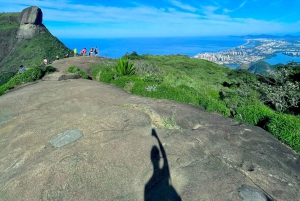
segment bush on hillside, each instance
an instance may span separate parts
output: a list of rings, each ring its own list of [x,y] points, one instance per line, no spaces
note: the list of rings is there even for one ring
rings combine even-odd
[[[146,57],[142,55],[140,55],[135,51],[133,51],[133,52],[129,54],[130,53],[127,53],[121,57],[123,58],[127,58],[131,60],[138,60],[143,59]]]
[[[279,113],[279,114],[274,115],[270,120],[270,121],[267,125],[268,130],[281,141],[293,148],[296,151],[300,153],[300,118],[292,115]]]
[[[21,74],[17,74],[13,77],[6,83],[0,87],[0,95],[2,95],[6,90],[14,88],[17,85],[24,84],[22,83],[31,82],[40,79],[42,75],[42,72],[40,68],[33,67],[35,68],[28,68],[30,69],[23,71],[25,72]]]
[[[292,113],[296,112],[292,109],[299,107],[300,95],[300,83],[294,80],[293,76],[298,73],[295,69],[295,66],[289,63],[289,64],[282,66],[277,66],[274,71],[270,72],[270,74],[266,76],[259,76],[259,83],[256,84],[256,88],[260,93],[260,100],[272,108],[279,112]]]
[[[201,95],[199,98],[199,105],[205,108],[207,111],[212,112],[216,112],[226,117],[229,117],[230,115],[230,111],[223,102],[222,102],[218,100],[205,95]]]
[[[82,78],[87,79],[90,77],[85,73],[87,72],[85,72],[81,69],[80,68],[75,66],[71,66],[70,68],[69,66],[68,72],[77,74],[81,76]]]
[[[28,68],[22,74],[18,74],[12,73],[14,74],[7,82],[0,86],[0,95],[2,95],[5,91],[13,88],[18,85],[28,82],[32,82],[42,78],[45,74],[47,74],[55,72],[56,70],[55,68],[51,66],[46,66],[48,67],[38,67]]]
[[[45,75],[50,74],[57,71],[57,69],[52,66],[41,66],[40,68],[42,72],[42,77]]]
[[[161,69],[154,63],[148,62],[150,61],[142,60],[137,60],[133,62],[136,70],[136,75],[142,76],[149,75],[156,75],[160,73],[161,71]]]
[[[252,105],[248,105],[241,107],[237,108],[236,115],[233,117],[237,120],[241,122],[245,122],[254,125],[258,125],[261,127],[262,127],[266,128],[266,124],[269,120],[275,113],[275,112],[266,106],[261,103],[259,103]]]
[[[8,73],[4,73],[0,74],[0,86],[8,82],[16,73],[14,72],[6,72]]]

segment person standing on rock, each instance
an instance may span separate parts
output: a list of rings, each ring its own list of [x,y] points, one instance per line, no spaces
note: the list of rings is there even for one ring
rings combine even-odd
[[[93,45],[90,49],[89,56],[92,56],[94,51]]]
[[[77,52],[77,48],[74,48],[74,57],[76,57]]]
[[[94,50],[95,57],[96,56],[98,56],[98,47],[96,46]]]

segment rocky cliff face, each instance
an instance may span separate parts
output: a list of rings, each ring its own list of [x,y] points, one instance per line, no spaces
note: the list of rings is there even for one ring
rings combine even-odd
[[[43,14],[40,8],[39,8],[35,6],[31,6],[33,7],[29,7],[23,10],[21,14],[19,19],[20,23],[20,25],[31,24],[38,25],[42,25],[42,20]]]
[[[20,26],[18,30],[17,37],[19,42],[25,39],[30,39],[36,36],[42,32],[48,32],[47,28],[42,24],[42,22],[43,14],[41,9],[35,6],[33,6],[23,10],[19,18]]]

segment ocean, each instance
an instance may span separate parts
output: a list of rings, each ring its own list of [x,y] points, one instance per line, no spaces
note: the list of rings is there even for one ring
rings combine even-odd
[[[91,46],[95,47],[97,46],[99,50],[99,56],[102,56],[110,58],[119,58],[128,53],[136,52],[140,55],[144,54],[159,55],[170,55],[175,54],[186,55],[192,57],[200,53],[214,53],[219,52],[243,45],[247,42],[245,39],[241,39],[228,37],[146,37],[142,38],[97,38],[91,39],[83,38],[85,39],[71,38],[59,38],[68,48],[72,49],[77,48],[78,53],[85,47],[89,50]],[[285,64],[290,61],[300,62],[300,58],[288,56],[278,52],[275,57],[263,60],[272,65],[280,63]],[[230,64],[226,67],[234,68],[238,68],[239,65],[235,64]]]
[[[246,40],[240,39],[236,39],[224,37],[151,37],[145,38],[110,38],[88,39],[79,39],[59,38],[68,48],[72,49],[77,48],[78,52],[85,47],[89,50],[90,47],[98,47],[100,56],[104,56],[110,58],[119,58],[128,53],[136,52],[140,55],[144,54],[159,55],[170,55],[175,54],[186,55],[192,57],[200,53],[211,52],[218,52],[242,45],[246,43]]]

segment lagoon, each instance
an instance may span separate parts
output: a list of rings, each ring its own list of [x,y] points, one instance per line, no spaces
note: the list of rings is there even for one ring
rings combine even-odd
[[[300,62],[300,57],[294,57],[286,55],[281,52],[277,53],[276,52],[276,56],[266,59],[263,60],[271,65],[275,65],[281,63],[281,64],[285,64],[292,61],[296,62]]]

